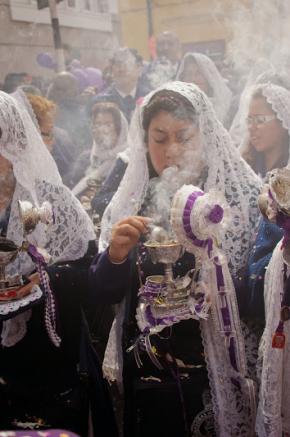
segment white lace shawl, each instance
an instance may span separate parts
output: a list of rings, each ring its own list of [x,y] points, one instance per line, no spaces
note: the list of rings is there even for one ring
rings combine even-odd
[[[289,321],[284,323],[284,332],[286,340],[284,349],[272,348],[272,337],[275,332],[280,320],[281,301],[283,294],[283,262],[281,246],[281,241],[274,251],[266,272],[264,284],[264,292],[266,323],[259,347],[259,366],[261,369],[261,383],[260,387],[258,411],[256,423],[256,431],[259,437],[272,437],[281,436],[283,432],[290,433],[290,345],[289,341],[290,335],[290,326]],[[289,267],[287,274],[289,276]]]
[[[89,241],[95,238],[93,225],[80,203],[72,194],[68,188],[63,185],[55,163],[43,142],[41,137],[24,106],[6,93],[0,91],[0,127],[1,131],[0,146],[0,154],[12,163],[14,175],[16,179],[16,185],[12,201],[7,233],[7,238],[13,240],[17,245],[21,245],[23,238],[23,229],[19,214],[17,200],[29,200],[40,206],[45,201],[49,201],[53,208],[55,223],[48,228],[47,235],[47,244],[45,248],[50,255],[52,262],[74,260],[81,258],[87,251]],[[28,274],[33,270],[33,265],[27,254],[22,253],[9,267],[9,273],[13,274],[20,269],[23,274]]]
[[[228,355],[228,351],[224,336],[220,331],[219,322],[218,324],[220,310],[217,297],[216,282],[216,271],[213,263],[203,263],[202,265],[200,278],[207,283],[211,292],[211,298],[212,302],[209,316],[207,320],[200,320],[200,326],[209,381],[215,421],[215,431],[219,437],[252,437],[254,434],[254,429],[256,413],[256,390],[254,382],[250,377],[247,367],[247,360],[242,328],[240,323],[238,307],[235,291],[231,276],[225,259],[219,251],[219,258],[224,265],[223,272],[228,303],[232,311],[232,328],[236,342],[235,348],[239,369],[237,373],[230,364]],[[233,380],[237,381],[240,385],[240,390],[234,385]]]
[[[249,112],[249,108],[252,97],[259,90],[271,106],[277,117],[282,123],[283,127],[288,131],[290,139],[290,91],[278,85],[267,83],[265,84],[257,84],[245,89],[241,98],[240,108],[239,123],[231,128],[231,135],[236,135],[239,131],[239,146],[242,151],[248,143],[249,139],[249,134],[246,121]],[[290,150],[290,142],[289,144],[289,152]]]
[[[146,156],[146,146],[144,142],[144,131],[142,125],[142,116],[144,108],[157,91],[165,89],[179,93],[191,102],[198,116],[200,135],[204,151],[204,159],[208,172],[204,188],[205,192],[214,187],[222,192],[231,208],[232,221],[222,245],[227,254],[233,273],[245,265],[257,225],[259,214],[257,202],[257,197],[260,192],[261,183],[258,177],[241,157],[239,153],[232,145],[229,134],[217,119],[211,103],[204,93],[196,85],[179,82],[172,82],[163,86],[146,96],[142,105],[136,109],[131,124],[128,139],[130,149],[129,156],[129,163],[120,185],[112,200],[106,209],[102,221],[102,228],[99,247],[102,251],[107,246],[111,233],[112,225],[122,219],[130,215],[136,215],[143,204],[149,181],[149,175]]]
[[[249,105],[250,98],[252,89],[257,83],[262,83],[259,79],[260,77],[264,77],[264,73],[273,74],[273,69],[271,65],[268,61],[264,59],[260,59],[251,69],[247,74],[247,79],[245,82],[239,98],[239,104],[238,109],[232,121],[229,131],[231,135],[233,142],[236,147],[240,147],[242,139],[244,139],[245,133],[247,130],[246,119],[248,115]],[[264,83],[269,81],[264,81]]]
[[[115,162],[118,155],[126,150],[127,146],[128,127],[128,123],[124,115],[119,110],[121,119],[121,128],[119,136],[117,141],[116,146],[110,149],[109,148],[95,142],[93,144],[90,159],[90,165],[87,170],[85,175],[76,185],[72,191],[77,197],[87,186],[87,179],[93,178],[102,181],[109,175],[113,167]]]
[[[0,140],[0,153],[12,163],[14,176],[17,182],[12,202],[7,236],[17,244],[22,243],[23,233],[16,203],[18,199],[28,199],[40,205],[46,200],[52,203],[56,223],[48,229],[48,244],[47,249],[52,257],[52,261],[74,260],[80,258],[86,253],[89,240],[94,239],[93,225],[80,203],[63,184],[55,163],[40,136],[25,108],[20,105],[14,98],[0,91],[0,127],[2,134]]]
[[[176,76],[177,80],[181,80],[181,77],[188,59],[192,59],[197,65],[201,73],[207,81],[212,92],[212,96],[210,97],[219,120],[223,123],[225,122],[229,111],[232,99],[232,93],[227,85],[225,80],[220,73],[217,68],[213,61],[207,56],[203,54],[199,53],[187,53],[184,57],[181,63]]]
[[[233,273],[245,264],[256,229],[259,213],[256,200],[259,192],[261,184],[259,179],[241,157],[238,151],[232,146],[230,137],[228,133],[217,119],[211,103],[202,91],[196,85],[179,82],[173,82],[165,85],[146,97],[141,107],[136,110],[131,123],[129,135],[131,146],[129,163],[119,188],[105,211],[102,222],[102,229],[100,241],[100,250],[104,249],[109,243],[112,225],[126,216],[137,214],[144,200],[149,180],[149,175],[146,157],[146,147],[144,141],[144,132],[141,121],[144,108],[155,93],[161,89],[171,90],[182,95],[191,102],[198,116],[200,134],[205,153],[205,162],[208,168],[208,174],[205,186],[205,191],[214,187],[224,193],[231,209],[233,219],[232,228],[227,234],[222,243],[226,254],[231,263]],[[209,353],[208,362],[214,363],[216,358],[216,365],[208,371],[211,382],[211,386],[220,387],[219,393],[213,393],[216,417],[223,412],[221,421],[217,419],[220,436],[249,436],[249,412],[242,408],[240,416],[230,404],[234,401],[230,396],[232,392],[229,381],[223,375],[224,367],[221,363],[222,358],[212,344],[218,335],[210,324],[204,324],[202,332],[205,348]],[[122,326],[124,317],[125,301],[123,301],[112,327],[103,364],[104,375],[111,381],[116,380],[122,387],[122,372],[123,366],[121,341],[122,337]],[[231,411],[231,415],[226,415],[225,406]],[[239,419],[242,424],[239,431],[237,426]],[[221,377],[221,384],[217,384],[217,377]],[[234,400],[240,405],[243,401]]]

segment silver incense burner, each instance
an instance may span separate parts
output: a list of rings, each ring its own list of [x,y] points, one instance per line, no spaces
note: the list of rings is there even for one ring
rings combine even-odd
[[[11,275],[7,275],[5,271],[7,266],[16,259],[20,251],[26,251],[29,244],[26,237],[34,231],[39,223],[50,224],[53,220],[53,216],[52,209],[49,203],[45,202],[41,207],[35,207],[31,202],[25,201],[18,201],[20,219],[22,220],[24,235],[24,240],[21,246],[17,246],[14,242],[4,237],[0,237],[0,295],[23,286],[23,277],[21,272]]]
[[[164,275],[154,275],[146,278],[146,284],[152,286],[156,285],[161,291],[158,297],[155,301],[156,309],[177,308],[185,304],[190,291],[189,287],[191,283],[191,278],[187,275],[184,277],[174,279],[173,274],[173,265],[180,259],[184,252],[183,246],[174,239],[168,238],[167,233],[163,228],[157,226],[153,228],[151,235],[151,239],[144,244],[147,249],[153,264],[160,263],[164,265]]]
[[[159,263],[163,264],[164,274],[147,276],[145,283],[139,290],[139,298],[136,313],[136,318],[138,326],[147,343],[146,349],[154,363],[156,364],[149,343],[148,333],[153,334],[160,332],[167,326],[169,327],[178,322],[192,317],[189,303],[192,284],[193,280],[189,271],[185,276],[174,278],[173,273],[173,264],[177,262],[181,257],[184,251],[183,246],[173,238],[168,237],[167,232],[158,226],[153,228],[149,241],[144,244],[153,263]]]
[[[15,245],[13,241],[3,237],[1,237],[0,240],[0,292],[7,291],[14,288],[22,286],[22,280],[21,275],[17,274],[13,276],[5,276],[5,269],[7,265],[14,261],[18,254],[19,248]]]
[[[284,230],[283,251],[283,256],[284,262],[288,265],[290,265],[290,169],[287,167],[279,169],[276,169],[271,172],[268,177],[268,181],[265,185],[262,192],[258,198],[258,204],[261,212],[264,217],[271,222],[276,223]]]

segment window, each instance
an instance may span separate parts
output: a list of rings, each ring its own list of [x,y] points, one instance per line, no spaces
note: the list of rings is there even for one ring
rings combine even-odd
[[[67,0],[67,3],[68,7],[73,8],[77,7],[76,6],[76,0]]]
[[[98,2],[98,11],[102,13],[107,13],[109,10],[109,5],[107,0],[97,0]]]
[[[60,25],[65,27],[78,28],[108,32],[112,32],[112,18],[109,12],[110,9],[108,1],[102,0],[66,0],[60,2],[58,6],[58,10]],[[37,7],[36,0],[10,0],[11,19],[15,21],[21,21],[40,24],[50,24],[50,17],[48,8],[38,10]]]
[[[92,6],[90,0],[84,0],[84,9],[88,11],[92,10]]]

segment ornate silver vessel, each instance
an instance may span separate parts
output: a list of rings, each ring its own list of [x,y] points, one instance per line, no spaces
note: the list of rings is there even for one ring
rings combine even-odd
[[[29,243],[26,241],[26,236],[32,233],[35,229],[38,223],[50,224],[53,219],[52,209],[50,205],[47,201],[39,208],[34,206],[31,202],[25,201],[18,201],[20,219],[21,219],[23,226],[24,240],[21,246],[18,247],[14,242],[4,237],[0,237],[0,295],[5,293],[8,291],[19,288],[23,285],[22,273],[20,272],[12,276],[6,274],[5,270],[8,265],[15,260],[19,252],[27,249]]]
[[[21,275],[16,275],[12,277],[10,276],[6,276],[5,271],[6,266],[10,263],[16,258],[19,251],[19,248],[15,245],[13,241],[6,239],[8,238],[1,237],[0,240],[0,293],[22,285],[21,279]]]

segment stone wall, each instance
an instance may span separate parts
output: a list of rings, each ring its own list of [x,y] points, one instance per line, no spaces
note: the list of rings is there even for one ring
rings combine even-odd
[[[24,72],[36,76],[40,75],[47,77],[52,76],[52,72],[39,66],[36,62],[36,57],[38,53],[46,51],[53,54],[53,40],[51,26],[44,24],[37,24],[11,20],[9,0],[0,0],[0,82],[2,82],[6,74],[10,72]],[[116,46],[118,46],[119,25],[118,16],[113,17],[113,32],[105,32],[65,27],[61,27],[61,31],[63,43],[67,43],[79,49],[81,53],[81,61],[86,66],[92,66],[100,68],[104,67],[108,58]]]

